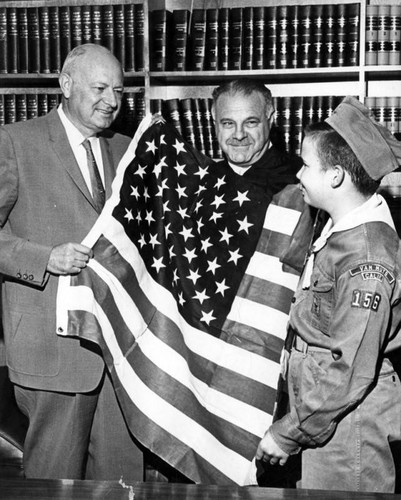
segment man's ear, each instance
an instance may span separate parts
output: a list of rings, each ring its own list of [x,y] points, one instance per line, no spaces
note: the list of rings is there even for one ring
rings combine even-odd
[[[69,98],[71,92],[72,80],[70,76],[66,73],[61,73],[59,79],[59,85],[64,97],[67,99]]]
[[[345,176],[345,172],[342,166],[338,165],[335,166],[331,168],[330,167],[331,180],[330,184],[333,189],[337,188],[341,186],[344,180]]]

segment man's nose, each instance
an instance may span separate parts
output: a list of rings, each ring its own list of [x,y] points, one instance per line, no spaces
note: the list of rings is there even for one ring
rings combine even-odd
[[[116,109],[120,101],[120,94],[118,93],[112,89],[108,89],[104,92],[103,96],[103,100],[110,106]]]
[[[237,125],[235,129],[234,136],[237,140],[241,140],[242,139],[246,136],[246,132],[244,127],[241,125]]]

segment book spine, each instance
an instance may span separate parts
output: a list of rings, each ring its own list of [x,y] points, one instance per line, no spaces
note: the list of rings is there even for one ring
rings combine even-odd
[[[307,125],[310,125],[316,122],[315,115],[315,102],[314,96],[306,96],[304,97],[303,108],[303,125],[304,129]]]
[[[27,7],[21,7],[17,9],[18,35],[18,73],[28,73],[28,58],[29,60],[28,51],[28,22]]]
[[[58,106],[60,102],[60,95],[55,93],[51,93],[49,94],[48,95],[48,107],[49,111],[50,111]]]
[[[135,51],[135,65],[136,71],[144,71],[144,36],[145,32],[144,25],[145,22],[144,17],[144,8],[143,4],[134,4],[134,10],[135,30],[134,28],[135,36],[135,45],[134,43]]]
[[[185,140],[193,146],[196,147],[195,140],[195,135],[193,118],[192,103],[192,99],[188,98],[180,100],[179,105],[180,103],[180,114],[182,126],[183,136]]]
[[[121,63],[123,68],[125,68],[125,49],[126,51],[125,42],[126,44],[125,32],[124,5],[120,4],[114,5],[114,27],[115,39],[114,54]]]
[[[71,24],[71,48],[77,47],[82,44],[83,40],[82,19],[82,12],[80,6],[70,6]]]
[[[135,124],[134,133],[146,114],[146,108],[145,97],[143,92],[136,92],[134,97],[135,101]]]
[[[281,69],[285,69],[289,67],[289,55],[290,51],[289,46],[289,25],[288,8],[285,4],[277,7],[277,68]]]
[[[219,9],[219,43],[218,66],[218,70],[228,70],[229,52],[229,48],[230,42],[229,38],[230,30],[230,19],[229,8],[224,7]]]
[[[50,60],[50,25],[49,8],[45,6],[41,6],[39,9],[39,34],[40,56],[40,72],[46,74],[50,73],[51,69]]]
[[[92,27],[92,43],[101,45],[102,43],[102,13],[101,6],[99,5],[92,5],[91,13]]]
[[[390,16],[389,39],[390,44],[389,53],[389,65],[399,65],[401,62],[401,5],[390,5]]]
[[[299,68],[300,50],[300,22],[299,5],[293,5],[288,7],[289,25],[289,68]]]
[[[254,69],[260,70],[265,68],[265,59],[264,55],[265,43],[265,31],[266,15],[266,11],[265,7],[253,7],[254,12],[253,16],[254,20],[254,60],[253,65]]]
[[[377,65],[378,43],[378,5],[366,5],[366,22],[365,41],[366,39],[365,48],[365,65]]]
[[[38,95],[38,116],[42,116],[46,115],[49,111],[48,100],[48,95],[45,93],[41,93],[39,94]]]
[[[5,94],[4,99],[5,124],[9,124],[17,122],[16,121],[16,95],[14,94]]]
[[[37,7],[31,7],[27,9],[28,23],[28,73],[39,73],[41,68],[40,59],[40,41],[39,18],[39,11]]]
[[[323,101],[324,117],[323,115],[324,120],[332,115],[333,112],[336,106],[336,98],[333,96],[324,96]]]
[[[8,38],[7,42],[8,54],[8,73],[14,74],[18,73],[18,30],[17,9],[14,7],[9,7],[7,10],[7,16]]]
[[[301,150],[303,134],[303,96],[298,96],[291,99],[291,112],[290,114],[292,123],[292,127],[290,130],[291,137],[290,144],[290,153],[297,155],[301,155]]]
[[[26,121],[27,119],[27,108],[26,95],[24,94],[16,94],[16,121],[19,122]]]
[[[389,54],[390,46],[389,39],[390,31],[389,33],[390,21],[390,5],[379,5],[378,8],[378,65],[389,65]]]
[[[6,125],[5,124],[5,116],[4,99],[4,95],[2,94],[0,94],[0,126]]]
[[[338,4],[336,7],[337,11],[336,28],[337,44],[336,42],[337,60],[337,66],[342,67],[346,65],[346,21],[346,4]]]
[[[180,111],[179,100],[177,99],[169,99],[165,101],[166,107],[166,119],[175,127],[179,134],[183,136],[183,131],[181,123]]]
[[[6,74],[8,71],[8,50],[7,15],[7,8],[0,6],[0,74]],[[3,101],[3,108],[4,106],[4,99]]]
[[[360,13],[359,11],[360,5],[355,3],[356,4],[347,4],[346,7],[346,64],[349,66],[357,66],[359,63],[359,36],[360,24],[359,26]]]
[[[86,5],[82,5],[81,9],[82,27],[82,43],[84,44],[88,43],[92,43],[92,19],[91,6],[87,4]]]
[[[267,28],[266,47],[266,65],[267,69],[276,69],[277,65],[277,6],[267,6],[266,9]]]
[[[301,51],[301,62],[300,67],[305,68],[309,68],[311,65],[311,5],[302,5],[300,11],[300,21],[301,30],[300,28]]]
[[[199,107],[201,112],[201,116],[203,128],[203,132],[205,149],[205,154],[212,158],[218,158],[218,153],[216,149],[216,152],[214,146],[215,142],[215,131],[212,118],[211,111],[211,105],[212,99],[204,98],[199,100]]]
[[[204,70],[205,64],[206,31],[206,10],[202,9],[193,9],[192,13],[190,29],[190,39],[191,53],[190,57],[191,63],[191,69],[195,71],[200,71]]]
[[[172,60],[172,67],[173,71],[183,71],[187,69],[187,51],[188,33],[189,11],[184,9],[178,9],[173,11],[172,16],[173,49]]]
[[[124,127],[121,132],[127,135],[132,137],[134,135],[136,126],[135,116],[136,112],[135,107],[135,92],[125,92],[123,100],[123,107],[122,120]]]
[[[247,70],[253,70],[254,50],[254,9],[251,7],[244,7],[243,10],[243,60],[242,69]]]
[[[202,118],[202,112],[200,104],[200,99],[195,98],[191,100],[192,110],[193,125],[194,129],[195,141],[195,146],[197,150],[204,154],[206,154],[205,142],[204,137],[204,132]]]
[[[229,61],[228,70],[241,70],[242,66],[243,52],[243,11],[242,7],[238,7],[230,9],[230,32]]]
[[[58,73],[61,68],[60,39],[59,16],[59,8],[56,6],[52,7],[49,7],[49,11],[50,47],[50,69],[51,73]]]
[[[102,44],[110,50],[114,55],[114,6],[110,4],[102,5]]]
[[[312,67],[320,68],[323,64],[323,5],[313,5],[311,11],[311,61]]]
[[[135,35],[134,28],[135,30],[134,17],[134,4],[125,4],[124,7],[124,20],[125,42],[125,64],[124,62],[125,71],[130,72],[135,72]]]
[[[166,71],[166,48],[167,26],[167,11],[163,9],[159,9],[151,12],[151,20],[152,32],[150,40],[153,56],[150,61],[151,65],[151,70],[156,71]]]
[[[151,114],[158,114],[163,115],[164,112],[163,101],[162,99],[152,99],[150,102],[150,110]]]
[[[388,114],[389,118],[388,127],[390,131],[393,135],[400,133],[399,122],[400,101],[400,97],[394,96],[390,96],[387,103],[388,107]]]
[[[324,24],[323,33],[323,66],[328,67],[334,67],[336,64],[335,54],[336,54],[335,46],[336,42],[335,17],[335,6],[332,4],[328,4],[323,6],[323,20]]]
[[[211,8],[206,10],[206,38],[205,61],[205,70],[210,71],[216,71],[218,67],[219,43],[218,32],[219,27],[218,22],[219,10],[216,8]]]
[[[26,99],[27,119],[32,119],[38,117],[38,97],[36,93],[29,93],[26,95]]]
[[[70,7],[65,5],[59,7],[59,14],[60,36],[60,54],[61,64],[63,64],[65,59],[67,55],[71,49],[71,16]]]
[[[380,97],[376,97],[375,110],[376,114],[375,115],[376,120],[383,126],[387,128],[388,128],[388,124],[389,120],[387,104],[387,98],[382,96]]]

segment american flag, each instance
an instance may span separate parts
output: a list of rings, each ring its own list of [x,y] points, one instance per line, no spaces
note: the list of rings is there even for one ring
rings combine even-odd
[[[81,336],[97,343],[101,348],[129,427],[143,445],[194,482],[214,484],[249,484],[254,455],[259,441],[272,421],[280,369],[280,357],[285,337],[290,302],[298,280],[298,272],[292,269],[284,271],[279,255],[288,248],[304,203],[293,185],[271,200],[260,189],[244,181],[228,184],[224,167],[197,152],[168,124],[161,123],[150,126],[148,116],[140,127],[146,130],[135,136],[117,171],[112,194],[97,222],[83,243],[94,248],[94,258],[79,275],[61,278],[58,295],[58,334]]]

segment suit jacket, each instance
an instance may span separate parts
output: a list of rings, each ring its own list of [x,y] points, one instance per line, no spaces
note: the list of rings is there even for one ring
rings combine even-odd
[[[56,333],[56,300],[58,277],[45,272],[52,247],[65,242],[81,242],[96,221],[98,214],[93,206],[92,199],[68,141],[66,133],[56,109],[45,116],[24,122],[0,127],[0,271],[3,275],[3,323],[7,363],[12,381],[25,386],[46,390],[66,392],[88,392],[96,387],[103,372],[104,364],[94,345],[72,338],[61,338]],[[130,141],[129,137],[108,132],[100,138],[105,174],[106,197],[110,195],[112,182],[116,168]]]

